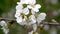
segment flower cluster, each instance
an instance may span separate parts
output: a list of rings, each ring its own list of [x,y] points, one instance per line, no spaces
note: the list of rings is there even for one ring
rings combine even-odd
[[[16,7],[16,14],[15,15],[17,23],[21,25],[32,25],[33,23],[33,31],[32,31],[27,34],[34,34],[31,32],[36,32],[37,27],[37,23],[38,24],[43,20],[45,19],[46,15],[45,13],[40,13],[39,10],[41,7],[41,5],[40,4],[36,4],[36,0],[19,0],[21,1],[16,3],[18,4]],[[25,5],[27,6],[24,6]]]
[[[3,29],[4,34],[8,34],[9,30],[7,26],[7,23],[6,22],[2,20],[1,22],[0,20],[0,25],[3,27],[0,29]]]

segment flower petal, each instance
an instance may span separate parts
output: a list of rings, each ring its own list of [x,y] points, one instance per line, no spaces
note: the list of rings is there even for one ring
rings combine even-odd
[[[34,7],[31,5],[27,5],[27,8],[32,9]]]
[[[17,10],[15,16],[16,18],[20,16],[22,12],[22,10]]]
[[[8,34],[9,30],[8,28],[2,27],[4,33],[7,34]]]
[[[45,19],[46,15],[46,13],[40,13],[37,18],[37,22],[39,23],[43,20]]]
[[[35,11],[31,10],[31,12],[34,16],[35,12]]]
[[[25,15],[29,14],[29,9],[28,8],[24,8],[23,12]]]
[[[16,6],[16,10],[22,10],[23,6],[21,4]]]
[[[32,9],[34,12],[38,12],[40,10],[36,8],[32,8]]]
[[[4,26],[6,22],[5,21],[1,21],[0,24],[2,26]]]
[[[36,4],[36,0],[30,0],[29,3],[30,4]]]
[[[34,15],[32,15],[29,17],[30,23],[31,24],[32,24],[36,23],[36,19]]]
[[[36,4],[34,7],[38,9],[42,7],[41,6],[40,4]]]
[[[33,31],[36,32],[37,28],[37,24],[33,24]]]
[[[19,22],[19,25],[21,21],[22,23],[22,17],[18,17],[16,20],[18,24]]]

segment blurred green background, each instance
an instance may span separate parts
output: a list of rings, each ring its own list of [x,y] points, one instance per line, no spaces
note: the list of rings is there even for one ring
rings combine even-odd
[[[47,15],[46,19],[45,20],[45,21],[50,22],[51,22],[52,19],[54,19],[58,22],[60,22],[60,0],[37,0],[37,4],[38,2],[42,7],[41,6],[40,12],[45,12]],[[16,11],[15,8],[17,4],[17,2],[20,0],[0,0],[0,17],[7,18],[12,18],[10,19],[15,18],[14,15]],[[11,27],[10,25],[10,30],[9,34],[25,34],[26,31],[23,27],[16,23],[14,23]],[[41,34],[60,34],[60,26],[53,26],[50,28],[47,27],[49,26],[44,27],[49,29],[47,30],[43,29],[43,30],[38,29],[38,32]],[[2,30],[1,31],[1,26],[0,28],[0,34],[4,34]]]

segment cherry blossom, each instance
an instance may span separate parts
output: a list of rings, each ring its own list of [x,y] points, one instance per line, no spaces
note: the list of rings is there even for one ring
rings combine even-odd
[[[3,30],[4,34],[8,34],[9,30],[7,26],[7,23],[6,22],[2,20],[0,23],[0,25],[3,27],[1,29]]]

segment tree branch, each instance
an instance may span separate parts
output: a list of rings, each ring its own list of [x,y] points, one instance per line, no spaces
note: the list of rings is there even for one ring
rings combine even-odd
[[[51,26],[49,25],[54,26],[60,26],[60,23],[56,23],[48,22],[47,23],[45,22],[41,24],[46,25],[47,25]],[[14,19],[4,18],[0,18],[0,22],[2,20],[12,21],[16,22],[16,20]],[[36,24],[36,23],[35,22],[35,24]],[[32,23],[32,25],[33,25],[33,24]]]

